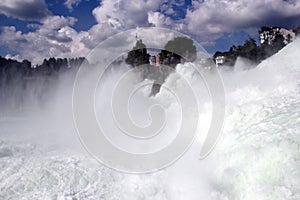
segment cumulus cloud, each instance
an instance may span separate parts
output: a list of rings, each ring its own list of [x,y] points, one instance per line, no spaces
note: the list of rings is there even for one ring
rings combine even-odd
[[[64,4],[71,12],[73,10],[73,6],[78,6],[79,4],[82,0],[66,0]]]
[[[182,27],[183,30],[196,36],[203,41],[212,42],[223,35],[224,32],[234,32],[244,30],[249,31],[256,30],[261,26],[269,25],[270,26],[275,26],[294,27],[295,25],[299,25],[300,17],[300,1],[292,0],[276,0],[278,1],[270,0],[259,1],[237,0],[224,0],[220,1],[216,0],[207,0],[203,1],[193,1],[192,6],[188,11]]]
[[[81,42],[85,45],[86,48],[91,49],[92,49],[97,46],[100,42],[113,35],[119,32],[120,30],[121,29],[117,29],[113,26],[109,26],[111,25],[107,23],[101,23],[103,24],[98,24],[93,26],[82,38]]]
[[[1,0],[0,5],[0,13],[20,19],[29,20],[38,20],[41,24],[28,24],[34,31],[26,33],[22,33],[12,26],[3,28],[0,34],[0,42],[10,48],[11,50],[19,52],[22,57],[39,63],[45,57],[73,57],[84,56],[102,41],[118,32],[137,27],[147,27],[152,26],[169,28],[180,31],[192,36],[204,44],[212,44],[225,33],[230,33],[242,31],[256,31],[259,27],[264,25],[293,27],[300,24],[300,0],[269,0],[259,1],[237,0],[194,0],[191,5],[187,6],[183,0],[173,0],[169,1],[165,0],[158,1],[148,0],[104,0],[92,11],[97,23],[87,31],[77,31],[72,27],[77,20],[73,17],[51,16],[45,4],[44,0]],[[168,40],[169,36],[160,38],[162,36],[154,33],[148,36],[144,35],[144,40],[155,41],[153,40],[160,37],[159,42]],[[69,9],[81,2],[81,0],[65,0],[65,4]],[[131,36],[134,41],[135,36]]]
[[[136,1],[138,0],[102,0],[101,5],[93,10],[93,13],[96,19],[99,24],[106,22],[116,26],[121,27],[128,29],[129,28],[133,28],[139,26],[149,26],[148,17],[148,12],[152,11],[156,11],[159,7],[161,3],[160,1],[146,0]]]
[[[168,16],[174,19],[180,19],[185,18],[186,12],[187,9],[189,5],[189,1],[181,0],[169,0],[167,1],[166,1],[160,6],[159,11],[160,12],[163,14]]]
[[[25,58],[31,60],[35,63],[40,63],[44,58],[53,57],[73,57],[84,56],[92,49],[97,46],[100,42],[113,35],[121,31],[141,26],[157,26],[161,27],[170,26],[173,21],[167,16],[158,12],[161,5],[166,5],[166,0],[161,1],[143,0],[139,1],[133,0],[103,0],[98,7],[93,10],[93,14],[98,23],[90,28],[88,31],[77,31],[72,27],[77,20],[72,17],[55,16],[47,15],[39,18],[40,24],[28,24],[27,26],[35,31],[24,33],[17,30],[14,26],[2,27],[2,32],[0,35],[0,42],[4,44],[14,51],[19,52],[22,58]],[[66,0],[65,5],[70,8],[80,2],[79,0]],[[38,0],[25,0],[24,2],[30,3],[38,2]],[[9,0],[4,0],[7,7]],[[133,41],[136,36],[132,36]],[[12,2],[17,2],[17,0],[13,0]]]
[[[172,25],[173,21],[172,19],[171,21],[171,18],[166,16],[159,12],[154,12],[150,11],[149,13],[148,11],[148,22],[156,26],[157,27],[164,27],[168,26],[168,27]]]
[[[42,25],[38,26],[34,32],[24,33],[20,32],[13,26],[6,27],[2,27],[2,32],[0,36],[0,42],[7,45],[10,49],[18,52],[24,58],[31,60],[35,63],[40,63],[44,58],[51,57],[66,57],[81,56],[87,53],[88,51],[80,41],[83,36],[83,33],[79,33],[71,27],[75,23],[76,19],[71,17],[55,16],[50,16],[41,21]]]
[[[43,24],[38,30],[39,35],[45,36],[47,39],[53,41],[61,43],[71,42],[72,40],[72,38],[68,36],[67,35],[63,30],[64,27],[73,26],[77,19],[76,19],[72,17],[52,16],[47,18],[42,21]]]
[[[44,0],[1,0],[0,3],[0,14],[4,14],[4,15],[22,20],[34,20],[38,21],[42,19],[51,14],[47,7]]]

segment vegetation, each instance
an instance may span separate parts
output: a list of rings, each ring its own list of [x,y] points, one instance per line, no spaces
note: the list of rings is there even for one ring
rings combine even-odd
[[[286,45],[284,42],[284,37],[278,32],[274,32],[274,39],[270,45],[266,42],[259,46],[256,43],[255,39],[254,39],[249,36],[249,38],[245,41],[243,45],[236,46],[234,45],[230,48],[228,52],[217,52],[213,55],[214,60],[219,56],[223,55],[226,59],[225,61],[225,65],[232,66],[234,65],[238,57],[240,57],[248,59],[254,63],[257,64],[276,53]],[[267,27],[263,27],[259,30],[259,34],[265,31],[273,30],[271,28]],[[287,41],[291,43],[291,38]]]
[[[128,54],[125,60],[126,63],[133,67],[137,67],[138,66],[143,65],[142,69],[142,79],[149,79],[154,80],[150,96],[155,96],[160,90],[161,85],[165,80],[171,72],[170,68],[167,68],[163,66],[158,66],[154,67],[149,65],[150,56],[147,51],[146,45],[142,43],[142,40],[137,40],[136,44],[133,48]],[[191,39],[184,37],[177,37],[172,40],[167,42],[163,49],[159,54],[160,64],[166,65],[174,69],[176,66],[178,64],[185,61],[189,61],[191,62],[195,60],[197,56],[196,48]]]
[[[54,58],[44,59],[43,63],[41,65],[37,65],[33,66],[30,61],[26,60],[19,62],[15,60],[3,58],[0,55],[0,78],[2,81],[5,80],[9,80],[16,77],[21,76],[21,77],[44,76],[49,76],[58,74],[61,71],[65,71],[69,68],[79,67],[85,59],[86,58],[69,58],[71,59],[63,58]]]
[[[136,44],[133,48],[128,54],[125,62],[133,67],[138,67],[136,66],[144,65],[141,70],[142,78],[143,79],[147,78],[148,79],[154,80],[154,84],[153,84],[150,96],[156,95],[160,90],[161,85],[169,75],[171,73],[170,69],[163,66],[158,66],[154,67],[149,65],[150,56],[147,52],[146,45],[142,43],[142,40],[137,40]],[[196,48],[193,43],[191,39],[184,37],[177,37],[172,40],[167,42],[163,50],[159,54],[160,64],[166,65],[174,69],[178,63],[186,61],[194,61],[197,55]]]
[[[27,60],[23,60],[21,63],[15,60],[3,58],[0,55],[0,93],[4,94],[4,90],[8,90],[12,87],[25,87],[29,80],[33,81],[39,79],[37,78],[43,77],[54,78],[58,76],[59,72],[65,71],[72,67],[75,68],[79,67],[84,60],[84,58],[74,58],[68,59],[64,58],[55,58],[45,59],[41,65],[32,66],[31,62]]]
[[[55,80],[60,73],[66,71],[70,69],[75,69],[79,67],[84,60],[84,58],[65,59],[59,58],[55,58],[45,59],[41,65],[32,66],[31,62],[24,60],[21,63],[15,60],[3,58],[0,55],[0,100],[3,104],[8,103],[12,100],[7,98],[7,96],[14,96],[15,100],[14,101],[22,102],[22,97],[26,96],[32,85],[39,85],[44,84],[43,86],[45,90],[35,91],[37,97],[41,97],[43,93],[47,93],[49,86],[50,82],[55,84]],[[7,95],[12,94],[14,95]]]
[[[190,39],[185,37],[176,37],[172,40],[167,42],[167,43],[164,48],[165,49],[160,52],[160,55],[161,63],[164,64],[174,67],[179,63],[183,61],[193,62],[197,57],[197,53],[195,45],[193,44],[193,40]]]
[[[145,64],[149,64],[150,54],[147,53],[147,49],[145,44],[142,43],[142,40],[138,40],[136,43],[135,47],[129,52],[127,57],[125,61],[125,62],[133,67],[134,67]]]

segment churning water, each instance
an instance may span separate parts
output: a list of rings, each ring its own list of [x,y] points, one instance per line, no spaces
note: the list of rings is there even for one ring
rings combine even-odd
[[[210,156],[203,160],[198,159],[201,145],[201,139],[197,140],[186,154],[176,163],[170,167],[153,174],[137,175],[123,174],[102,166],[85,153],[75,133],[70,103],[71,95],[71,89],[67,90],[68,81],[60,81],[47,97],[42,105],[36,103],[32,100],[28,100],[21,110],[5,112],[0,119],[0,199],[103,199],[110,200],[119,199],[142,200],[146,199],[161,200],[195,200],[204,199],[225,200],[230,199],[250,200],[281,199],[300,200],[300,70],[300,39],[289,45],[277,54],[261,63],[258,67],[251,69],[239,62],[234,71],[221,70],[226,94],[226,114],[223,133],[216,147]],[[177,71],[189,79],[193,79],[191,64],[177,65]],[[165,83],[176,90],[180,90],[180,82],[172,74]],[[163,89],[155,98],[159,101],[173,101]],[[116,76],[107,77],[107,83],[113,83]],[[202,115],[205,123],[205,116],[210,117],[204,111]],[[203,110],[210,106],[204,103]],[[195,85],[197,80],[191,80]]]

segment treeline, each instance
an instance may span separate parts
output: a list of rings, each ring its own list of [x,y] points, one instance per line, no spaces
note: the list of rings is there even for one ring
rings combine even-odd
[[[218,51],[213,55],[214,61],[219,56],[223,56],[225,57],[225,61],[224,65],[230,66],[234,65],[238,57],[240,57],[248,59],[254,63],[254,64],[258,64],[262,61],[278,52],[280,50],[285,46],[286,46],[284,36],[279,33],[275,33],[274,38],[270,44],[266,42],[260,45],[261,46],[257,45],[255,39],[254,39],[249,36],[249,38],[245,41],[243,45],[235,46],[236,45],[231,46],[228,52],[222,52]],[[263,31],[264,27],[261,28],[263,29],[259,31],[259,32]]]
[[[68,70],[72,68],[78,68],[82,64],[85,59],[84,57],[76,58],[54,58],[44,59],[43,63],[39,65],[32,65],[30,61],[24,60],[21,62],[15,60],[9,59],[4,58],[0,56],[0,86],[4,84],[4,85],[14,80],[20,79],[24,79],[44,76],[53,77],[58,76],[59,72],[63,72]]]
[[[70,68],[79,67],[85,59],[86,58],[69,58],[71,59],[63,58],[54,58],[44,59],[43,63],[40,65],[32,65],[30,61],[26,60],[19,62],[15,60],[9,59],[4,58],[0,56],[0,79],[3,83],[4,79],[5,81],[9,81],[15,78],[22,77],[42,76],[46,76],[57,75],[59,72],[68,70]]]
[[[37,65],[33,66],[31,62],[27,60],[20,62],[11,59],[7,59],[0,56],[0,105],[2,111],[10,105],[14,107],[21,105],[24,99],[28,99],[30,96],[34,99],[40,99],[46,96],[45,94],[49,93],[49,89],[55,84],[57,79],[62,72],[71,71],[76,71],[85,59],[83,58],[72,58],[68,59],[64,58],[53,58],[45,59],[41,65]]]

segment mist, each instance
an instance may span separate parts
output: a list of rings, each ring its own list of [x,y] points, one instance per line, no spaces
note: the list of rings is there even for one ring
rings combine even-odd
[[[200,111],[196,137],[191,146],[179,160],[169,167],[152,174],[137,175],[125,174],[105,167],[91,157],[84,147],[77,133],[72,108],[72,97],[77,70],[64,73],[54,80],[38,80],[24,88],[17,87],[17,81],[2,93],[0,106],[2,110],[0,120],[0,164],[1,170],[0,197],[4,199],[36,198],[93,199],[97,198],[110,199],[170,199],[174,200],[189,199],[295,199],[300,198],[298,179],[300,175],[299,166],[300,123],[299,118],[299,66],[300,40],[296,40],[278,53],[255,67],[246,61],[239,60],[233,69],[220,68],[219,71],[223,80],[226,100],[226,114],[223,131],[214,150],[207,158],[200,160],[199,156],[212,116],[212,108],[211,97],[202,76],[195,69],[209,77],[210,72],[193,63],[178,64],[174,73],[170,74],[163,84],[161,91],[155,96],[149,97],[153,80],[142,80],[140,72],[131,70],[121,88],[134,88],[138,83],[142,85],[135,92],[126,106],[133,122],[144,128],[153,122],[152,116],[161,117],[149,114],[154,104],[163,107],[166,121],[160,136],[137,143],[128,138],[115,126],[114,119],[109,117],[111,113],[111,100],[113,93],[121,78],[131,68],[125,64],[118,65],[106,72],[103,78],[98,84],[95,97],[95,114],[102,125],[110,140],[119,147],[127,151],[148,153],[159,149],[173,141],[180,124],[181,109],[188,109],[180,105],[173,93],[183,96],[182,100],[186,101],[186,105],[190,105],[190,96],[185,96],[184,82],[188,82],[195,94]],[[93,67],[90,67],[85,81],[89,82],[89,76],[93,76]],[[117,103],[124,103],[120,98]]]

